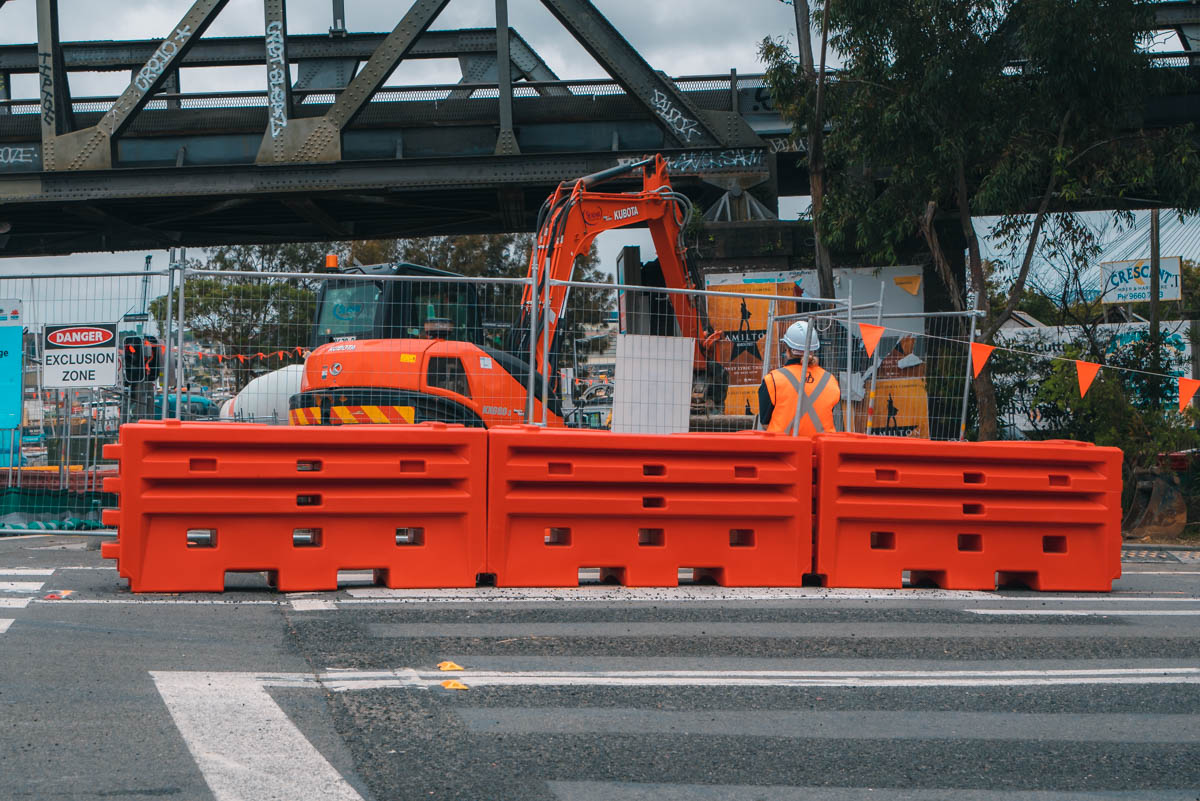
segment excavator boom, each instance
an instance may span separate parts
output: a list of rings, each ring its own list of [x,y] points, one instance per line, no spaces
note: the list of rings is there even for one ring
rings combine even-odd
[[[577,259],[589,251],[595,237],[606,231],[641,224],[649,228],[661,267],[666,288],[691,289],[697,288],[689,269],[682,234],[690,209],[690,202],[671,188],[665,158],[660,155],[560,184],[542,210],[529,273],[536,278],[532,287],[527,287],[522,298],[522,320],[514,332],[513,353],[527,352],[533,303],[541,304],[548,294],[548,313],[541,313],[534,328],[536,363],[543,374],[554,375],[555,334],[567,307],[570,287],[547,281],[570,281]],[[711,330],[702,311],[688,294],[670,293],[670,300],[681,335],[696,340],[696,369],[703,369],[708,360],[702,344]],[[640,170],[643,184],[639,192],[600,192],[593,187]]]

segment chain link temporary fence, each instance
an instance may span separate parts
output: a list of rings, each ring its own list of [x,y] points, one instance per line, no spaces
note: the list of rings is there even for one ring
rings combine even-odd
[[[99,509],[114,502],[101,492],[101,479],[116,469],[103,458],[103,445],[115,441],[120,422],[167,417],[303,425],[343,425],[436,420],[486,426],[527,422],[627,432],[734,431],[760,428],[759,389],[764,377],[786,360],[780,341],[791,321],[810,320],[819,363],[837,379],[845,402],[837,410],[837,428],[880,435],[957,439],[962,433],[969,333],[962,314],[880,315],[879,304],[775,295],[770,285],[750,291],[682,290],[520,278],[467,278],[403,263],[335,273],[264,273],[189,269],[0,279],[0,296],[22,304],[24,388],[20,419],[0,446],[6,493],[0,525],[98,526]],[[111,330],[108,365],[94,386],[76,374],[64,379],[61,353],[48,353],[46,332],[58,326]],[[860,322],[884,330],[872,356],[864,346]]]

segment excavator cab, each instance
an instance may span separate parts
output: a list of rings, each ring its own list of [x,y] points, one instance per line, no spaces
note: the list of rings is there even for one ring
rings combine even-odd
[[[393,281],[385,280],[373,281],[334,277],[325,282],[319,291],[313,348],[332,342],[368,339],[446,339],[481,344],[483,335],[476,287],[469,282],[431,280]],[[402,262],[346,268],[342,273],[364,275],[462,278],[458,274],[425,266]]]

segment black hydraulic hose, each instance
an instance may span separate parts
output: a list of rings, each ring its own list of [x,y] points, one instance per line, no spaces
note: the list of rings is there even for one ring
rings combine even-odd
[[[581,185],[586,189],[616,178],[655,162],[655,158],[648,158],[639,161],[617,166],[582,177],[573,182]]]

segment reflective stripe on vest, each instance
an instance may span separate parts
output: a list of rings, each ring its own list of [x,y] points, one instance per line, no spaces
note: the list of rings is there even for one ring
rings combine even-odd
[[[816,412],[814,400],[819,397],[831,379],[831,374],[827,370],[816,385],[811,393],[802,392],[801,384],[789,369],[779,370],[787,379],[797,393],[796,409],[792,420],[786,429],[789,433],[795,431],[802,417],[807,417],[813,423],[815,433],[824,433],[824,427]],[[805,396],[811,401],[806,404],[801,402]]]

